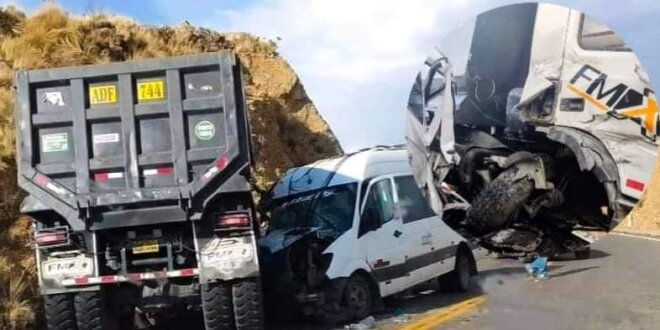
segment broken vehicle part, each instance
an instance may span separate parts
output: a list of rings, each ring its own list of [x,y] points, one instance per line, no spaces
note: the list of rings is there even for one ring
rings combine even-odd
[[[555,5],[527,3],[506,6],[483,13],[444,39],[425,62],[412,87],[407,110],[406,135],[408,152],[416,181],[434,211],[455,230],[494,251],[505,253],[544,253],[550,255],[584,249],[590,242],[573,233],[577,231],[610,231],[635,204],[648,184],[657,154],[658,110],[653,90],[638,59],[614,32],[580,12]]]

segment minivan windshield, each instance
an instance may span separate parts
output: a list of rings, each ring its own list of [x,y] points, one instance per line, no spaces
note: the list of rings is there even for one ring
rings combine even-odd
[[[345,232],[352,226],[355,203],[356,199],[357,183],[355,182],[320,189],[290,196],[274,200],[273,207],[271,210],[269,228],[270,230],[300,228],[308,228],[317,227],[334,231],[338,234]]]

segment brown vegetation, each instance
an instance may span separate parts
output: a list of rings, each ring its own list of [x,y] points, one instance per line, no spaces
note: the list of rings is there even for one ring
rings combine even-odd
[[[631,213],[617,228],[617,230],[627,232],[648,235],[660,236],[660,162],[656,160],[656,166],[646,191],[638,205]]]
[[[37,305],[34,263],[29,246],[29,220],[18,216],[18,208],[22,195],[16,185],[12,82],[13,70],[57,67],[189,54],[234,49],[241,59],[245,76],[247,103],[255,150],[255,170],[257,187],[264,190],[287,168],[340,154],[342,150],[329,128],[307,96],[301,83],[289,65],[277,54],[276,45],[272,42],[241,33],[225,34],[184,24],[174,27],[142,26],[125,19],[99,14],[78,18],[72,17],[56,7],[48,5],[29,17],[12,7],[0,8],[0,192],[2,199],[0,209],[0,277],[0,329],[23,329],[34,324],[34,310]]]

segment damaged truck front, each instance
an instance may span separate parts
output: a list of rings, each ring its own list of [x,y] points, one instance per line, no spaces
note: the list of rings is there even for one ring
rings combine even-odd
[[[206,329],[257,329],[262,327],[260,276],[256,245],[258,233],[249,183],[251,166],[249,132],[246,119],[240,63],[231,52],[87,66],[18,72],[16,78],[18,182],[28,194],[21,209],[35,220],[35,243],[39,282],[48,329],[131,329],[136,310],[144,323],[154,325],[170,317],[203,311]]]
[[[427,60],[412,88],[407,111],[407,145],[416,180],[432,207],[451,226],[491,250],[522,255],[532,253],[551,255],[574,251],[580,257],[588,257],[589,231],[610,231],[638,201],[648,184],[657,154],[658,115],[656,99],[648,78],[637,57],[613,31],[576,11],[552,5],[528,3],[502,7],[479,15],[476,20],[451,34]]]

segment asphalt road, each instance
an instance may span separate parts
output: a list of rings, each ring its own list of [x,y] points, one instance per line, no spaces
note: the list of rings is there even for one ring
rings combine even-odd
[[[444,326],[447,329],[611,329],[660,329],[660,241],[615,235],[609,235],[595,243],[592,248],[592,258],[588,260],[561,260],[553,262],[550,267],[550,280],[535,282],[529,279],[519,263],[509,260],[484,260],[481,264],[481,286],[489,300],[479,309]]]
[[[490,329],[660,329],[660,237],[655,240],[611,234],[592,245],[592,258],[588,260],[576,260],[571,256],[550,261],[550,279],[536,282],[528,277],[523,264],[517,260],[486,258],[479,261],[480,276],[473,278],[473,291],[466,294],[454,294],[440,293],[431,289],[402,299],[389,301],[384,311],[374,314],[376,322],[371,329],[394,330],[452,329],[457,330]],[[345,329],[345,325],[327,326],[311,323],[292,323],[288,324],[269,324],[267,329],[301,329],[316,330]],[[173,329],[196,329],[202,327],[193,321],[184,326],[171,324]],[[469,304],[476,299],[478,304]]]
[[[465,330],[472,329],[660,329],[660,239],[652,240],[611,234],[592,245],[592,258],[588,260],[576,260],[567,257],[552,261],[550,265],[550,279],[536,282],[528,277],[522,264],[516,260],[488,258],[480,261],[479,287],[471,295],[486,294],[486,302],[433,328]],[[441,314],[453,305],[445,303],[447,298],[434,293],[427,297],[417,297],[403,303],[404,311],[409,306],[434,310],[423,315]],[[381,328],[394,328],[396,317],[382,315]],[[467,297],[453,297],[459,301]]]

